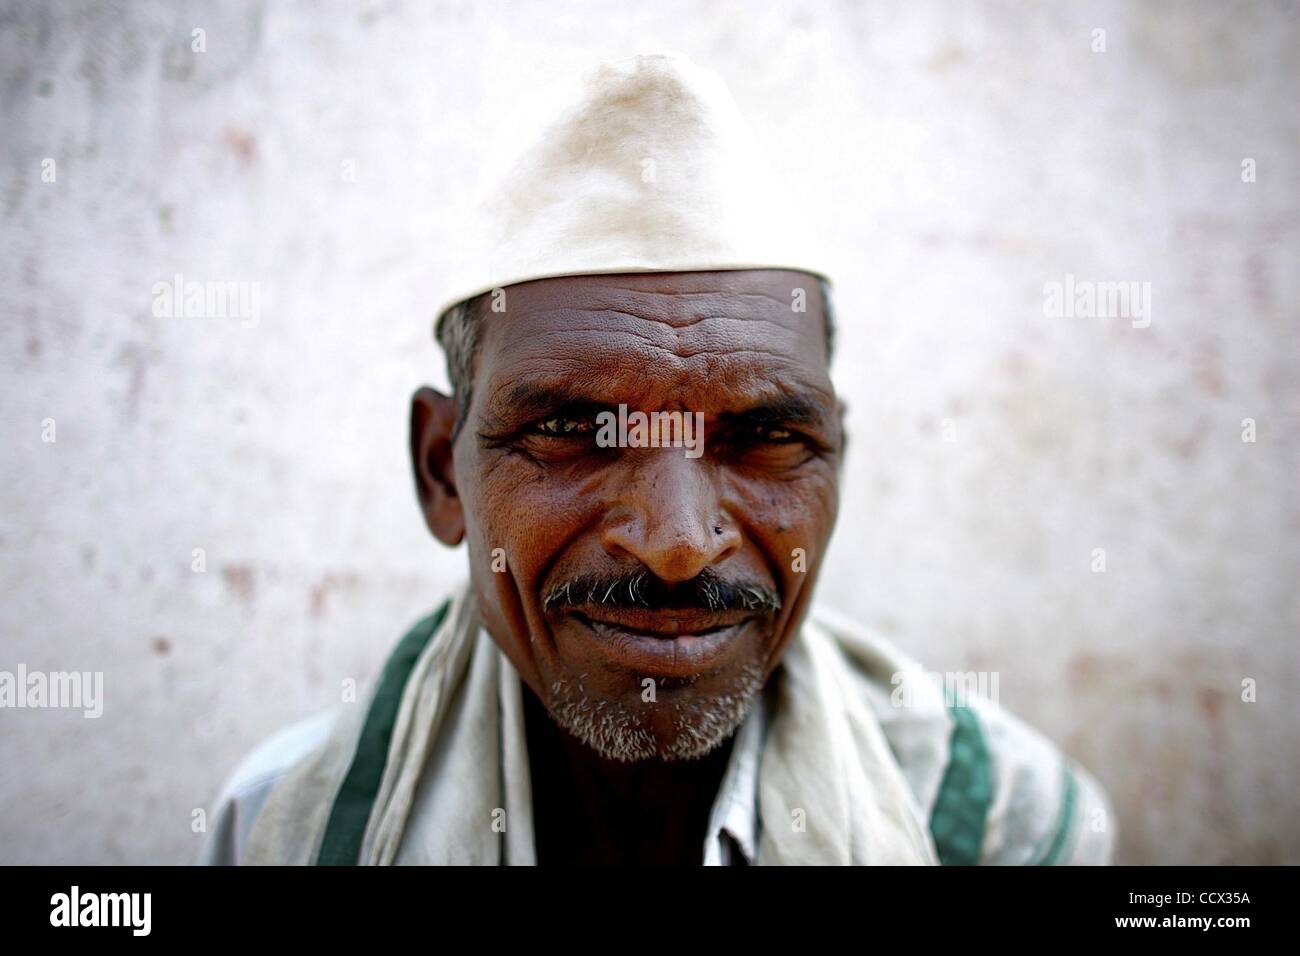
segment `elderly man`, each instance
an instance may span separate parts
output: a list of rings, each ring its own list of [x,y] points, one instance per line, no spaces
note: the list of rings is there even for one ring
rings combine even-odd
[[[397,643],[366,703],[287,730],[251,754],[227,786],[203,857],[209,862],[358,864],[433,863],[949,864],[1107,862],[1115,829],[1104,793],[1088,773],[993,703],[933,680],[891,645],[811,608],[816,579],[837,515],[845,435],[829,369],[834,333],[829,288],[794,218],[780,211],[737,111],[719,80],[677,56],[641,56],[604,65],[527,130],[468,234],[480,243],[448,291],[436,332],[447,354],[452,395],[421,387],[412,399],[410,447],[418,499],[429,530],[447,546],[467,544],[469,583]]]

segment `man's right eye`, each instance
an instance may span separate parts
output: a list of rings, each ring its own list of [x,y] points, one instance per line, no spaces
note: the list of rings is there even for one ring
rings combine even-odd
[[[591,420],[564,415],[545,418],[535,423],[532,430],[536,433],[552,437],[576,437],[587,434],[594,430],[594,424]]]

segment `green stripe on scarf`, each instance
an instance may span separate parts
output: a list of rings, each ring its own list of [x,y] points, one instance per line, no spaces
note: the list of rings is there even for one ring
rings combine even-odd
[[[950,743],[950,756],[930,818],[930,829],[942,865],[974,865],[979,863],[987,817],[992,799],[992,786],[989,749],[980,725],[973,711],[964,706],[952,705],[949,709],[954,722]]]
[[[390,741],[403,692],[411,671],[428,642],[441,624],[451,603],[446,603],[413,626],[397,645],[385,665],[370,705],[351,764],[336,796],[315,865],[349,866],[357,864],[366,827],[383,775]]]
[[[1073,823],[1077,794],[1077,785],[1068,761],[1063,761],[1062,801],[1052,843],[1038,861],[1038,865],[1056,865],[1060,859],[1068,838],[1073,832]]]

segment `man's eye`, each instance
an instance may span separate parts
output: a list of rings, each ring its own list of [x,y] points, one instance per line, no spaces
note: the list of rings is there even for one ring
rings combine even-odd
[[[758,441],[770,443],[784,443],[797,439],[796,433],[789,429],[776,426],[759,425],[754,428],[754,436]]]
[[[541,420],[534,425],[533,430],[541,434],[554,437],[572,437],[584,434],[592,431],[593,425],[592,421],[566,416],[555,416]]]

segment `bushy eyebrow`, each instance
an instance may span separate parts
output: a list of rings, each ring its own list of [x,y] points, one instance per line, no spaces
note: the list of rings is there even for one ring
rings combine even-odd
[[[488,433],[507,429],[516,424],[532,421],[563,408],[582,407],[600,408],[607,407],[607,403],[597,401],[580,388],[528,382],[520,382],[512,385],[507,389],[490,399],[483,415],[483,431]]]
[[[773,424],[824,425],[830,417],[830,410],[822,401],[814,397],[797,393],[788,393],[762,399],[747,408],[719,415],[720,421],[727,424]]]

